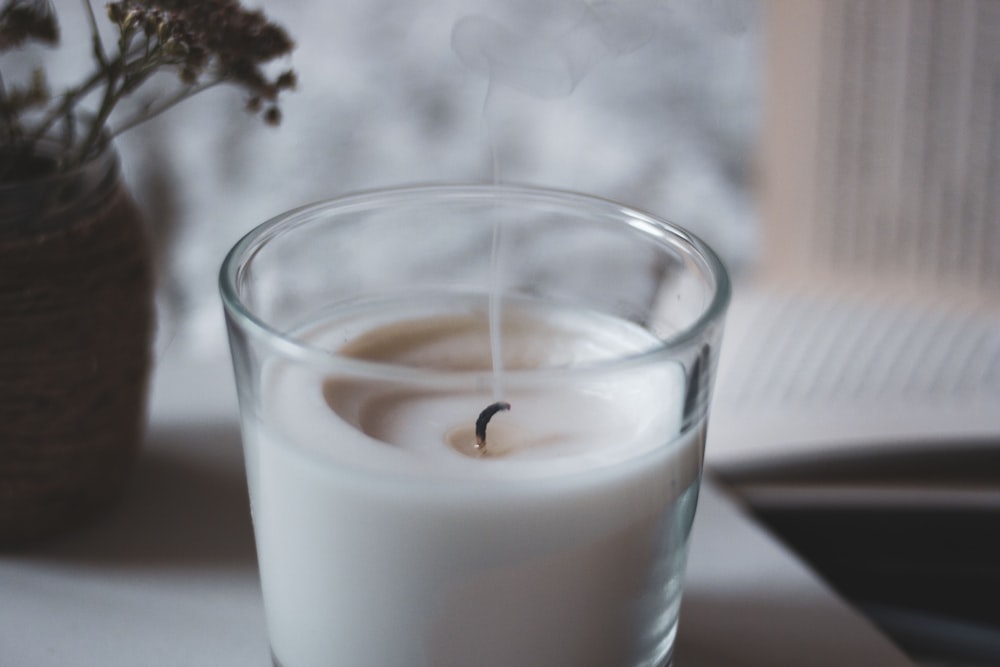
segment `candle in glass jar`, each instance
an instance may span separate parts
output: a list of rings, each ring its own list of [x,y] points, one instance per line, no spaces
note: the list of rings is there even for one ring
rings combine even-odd
[[[662,654],[663,628],[676,623],[687,538],[694,510],[701,462],[703,428],[681,435],[684,375],[677,362],[631,364],[612,361],[649,353],[661,343],[638,326],[606,315],[521,301],[506,301],[502,314],[504,397],[513,407],[489,422],[485,454],[475,446],[475,418],[493,399],[488,311],[481,301],[446,295],[366,304],[300,328],[295,337],[347,359],[343,374],[277,358],[265,365],[259,409],[245,427],[248,472],[263,590],[273,653],[281,666],[344,665],[608,666]],[[395,370],[356,373],[350,360],[391,364]],[[480,370],[478,385],[450,380]]]

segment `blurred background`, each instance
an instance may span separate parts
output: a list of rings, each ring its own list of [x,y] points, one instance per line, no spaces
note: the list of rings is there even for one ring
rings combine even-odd
[[[288,30],[298,45],[288,64],[298,72],[299,90],[284,97],[282,126],[272,129],[242,110],[245,100],[235,91],[213,89],[119,139],[128,180],[160,238],[161,284],[165,308],[160,337],[217,352],[224,347],[215,275],[226,251],[241,235],[272,216],[305,203],[358,190],[428,181],[528,183],[577,190],[619,200],[698,230],[723,253],[737,272],[753,259],[757,234],[751,194],[751,161],[760,121],[760,6],[750,0],[629,0],[597,3],[568,0],[495,2],[366,0],[250,2]],[[64,48],[41,56],[56,60],[70,82],[86,63],[85,31],[63,29]],[[64,27],[84,20],[78,3],[57,1]]]

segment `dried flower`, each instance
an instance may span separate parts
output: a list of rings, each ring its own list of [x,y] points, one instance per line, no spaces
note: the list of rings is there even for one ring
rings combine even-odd
[[[288,70],[281,73],[275,82],[279,90],[287,89],[288,90],[295,89],[297,86],[297,77],[294,71]]]
[[[113,136],[154,116],[209,87],[226,83],[242,88],[248,97],[246,108],[271,126],[280,123],[279,93],[296,88],[296,74],[290,69],[270,77],[264,68],[277,59],[287,56],[295,46],[284,28],[270,22],[261,11],[244,9],[238,0],[117,0],[106,5],[107,18],[117,27],[117,41],[109,53],[100,36],[95,15],[89,2],[84,3],[88,10],[95,71],[78,85],[52,98],[42,76],[25,88],[6,87],[0,79],[0,142],[17,143],[26,152],[57,123],[65,120],[75,127],[79,104],[97,91],[98,107],[90,112],[93,118],[82,133],[67,133],[76,139],[64,168],[85,159],[99,140],[116,105],[141,87],[157,72],[173,71],[180,85],[174,93],[147,105],[120,120],[109,132]],[[34,41],[53,44],[58,42],[58,27],[54,11],[47,0],[7,0],[0,12],[0,52]],[[33,116],[34,124],[27,126],[22,114],[29,109],[42,112]]]
[[[28,41],[34,40],[51,45],[57,44],[59,37],[58,27],[53,9],[47,0],[9,0],[0,11],[0,51],[5,51],[23,44]]]

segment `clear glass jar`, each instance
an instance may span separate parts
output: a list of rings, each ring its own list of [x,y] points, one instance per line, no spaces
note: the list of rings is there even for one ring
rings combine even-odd
[[[375,192],[309,206],[278,217],[249,234],[229,253],[220,280],[234,359],[264,604],[275,663],[287,667],[335,664],[480,665],[662,666],[671,660],[690,530],[698,492],[711,384],[730,292],[727,274],[713,251],[683,229],[612,202],[570,193],[515,187],[448,186]]]

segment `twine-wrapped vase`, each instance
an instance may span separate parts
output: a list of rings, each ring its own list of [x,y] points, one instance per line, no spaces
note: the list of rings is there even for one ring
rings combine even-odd
[[[81,166],[63,172],[19,175],[16,180],[8,173],[0,183],[0,546],[23,544],[69,531],[109,507],[119,497],[133,463],[144,428],[153,325],[152,274],[150,246],[141,215],[120,178],[118,155],[108,143]],[[40,152],[35,164],[45,164],[46,156]]]

